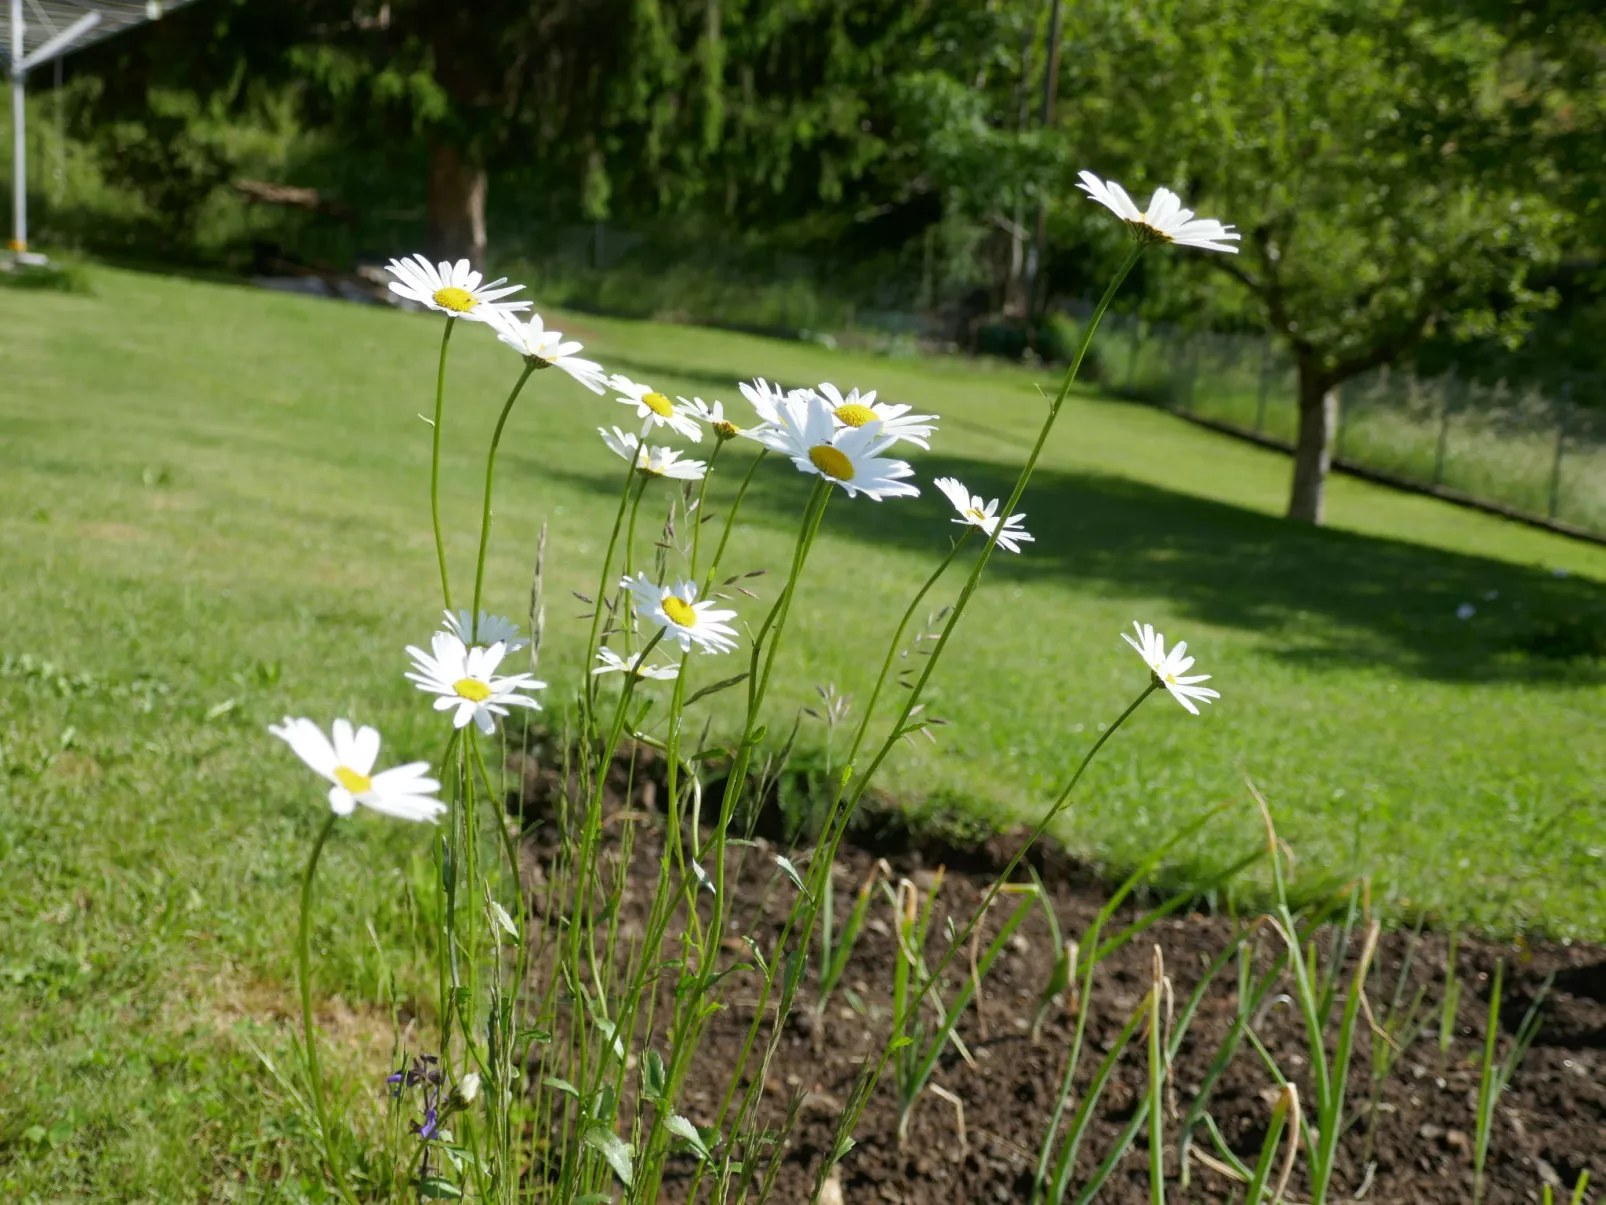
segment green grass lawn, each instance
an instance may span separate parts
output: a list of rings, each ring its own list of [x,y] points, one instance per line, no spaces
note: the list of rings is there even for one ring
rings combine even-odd
[[[403,678],[405,644],[425,641],[439,613],[426,484],[437,322],[424,317],[97,267],[91,296],[0,290],[0,1027],[0,1184],[20,1200],[141,1199],[314,1199],[297,1134],[252,1049],[284,1057],[296,875],[325,804],[315,782],[264,729],[287,712],[376,722],[395,757],[431,754],[437,722]],[[1451,922],[1606,937],[1605,665],[1565,654],[1606,625],[1606,550],[1342,478],[1331,483],[1331,527],[1308,531],[1281,521],[1287,460],[1140,407],[1079,395],[1067,408],[1024,505],[1036,540],[1019,559],[1000,553],[931,694],[940,740],[902,752],[882,785],[914,806],[951,808],[1002,826],[1030,816],[1147,675],[1118,633],[1137,617],[1188,643],[1224,697],[1197,720],[1161,696],[1110,743],[1060,832],[1073,848],[1112,867],[1133,862],[1183,820],[1225,801],[1233,807],[1167,869],[1170,877],[1200,877],[1236,858],[1257,838],[1245,775],[1267,793],[1307,885],[1364,874],[1393,911],[1425,907]],[[1031,373],[984,364],[887,360],[707,330],[568,316],[559,324],[608,367],[665,389],[743,405],[733,383],[743,377],[862,386],[944,417],[920,478],[953,473],[987,496],[1006,494],[1044,406]],[[539,525],[550,523],[545,676],[554,713],[579,681],[586,625],[569,590],[592,591],[620,474],[594,432],[632,413],[551,373],[535,376],[504,443],[488,602],[522,616]],[[809,567],[772,696],[779,725],[824,682],[860,698],[897,614],[956,532],[943,498],[929,487],[918,500],[834,500]],[[408,879],[428,836],[369,816],[344,827],[327,861],[318,942],[347,1066],[382,1073],[413,950]],[[518,364],[486,331],[468,326],[453,338],[443,497],[459,591],[470,576],[485,440]],[[807,483],[784,462],[763,465],[726,561],[731,569],[783,569]],[[728,473],[710,491],[717,512],[734,489]]]

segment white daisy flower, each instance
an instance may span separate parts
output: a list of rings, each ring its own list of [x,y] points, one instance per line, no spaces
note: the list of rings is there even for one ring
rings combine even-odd
[[[722,402],[717,400],[710,405],[698,396],[688,401],[683,397],[678,400],[688,406],[693,414],[701,421],[708,424],[720,442],[729,440],[742,433],[740,428],[730,421],[726,416]]]
[[[648,477],[664,477],[676,480],[698,480],[706,475],[707,463],[699,460],[682,460],[680,451],[663,446],[642,444],[638,436],[615,427],[610,431],[604,428],[597,428],[607,447],[621,458],[633,461],[639,471]]]
[[[744,382],[739,383],[739,389],[757,413],[762,424],[775,425],[779,420],[779,407],[788,395],[780,386],[771,384],[762,378],[756,378],[752,383]]]
[[[610,648],[604,647],[597,653],[598,667],[592,670],[593,676],[615,672],[626,673],[638,679],[669,681],[678,677],[679,666],[675,664],[663,665],[641,665],[643,653],[637,653],[623,659]]]
[[[689,404],[677,404],[665,395],[644,384],[637,383],[620,374],[614,374],[609,381],[610,386],[623,396],[616,399],[622,404],[636,406],[637,417],[645,420],[642,432],[643,436],[655,426],[666,426],[696,443],[701,440],[701,430]]]
[[[500,677],[494,673],[507,650],[500,642],[485,648],[467,648],[462,639],[448,631],[437,631],[432,638],[431,654],[411,645],[406,650],[413,659],[415,669],[404,675],[423,691],[437,695],[433,706],[438,712],[455,708],[454,727],[461,729],[472,720],[487,736],[495,730],[495,716],[507,716],[510,705],[541,709],[536,699],[517,692],[544,688],[546,684],[526,673]]]
[[[669,586],[655,585],[644,573],[621,580],[621,586],[632,593],[636,612],[665,630],[666,638],[677,641],[683,651],[688,651],[694,643],[709,652],[728,652],[736,647],[736,631],[723,621],[735,618],[736,611],[718,608],[710,601],[696,602],[697,586],[687,579]]]
[[[790,395],[780,406],[777,425],[753,436],[769,447],[790,456],[800,471],[816,474],[845,489],[851,497],[861,492],[875,500],[899,496],[918,496],[918,488],[903,481],[915,472],[906,462],[880,456],[896,439],[883,434],[880,420],[872,420],[862,427],[838,426],[826,401],[815,393]]]
[[[509,619],[480,610],[477,625],[473,621],[470,609],[443,612],[445,630],[457,637],[467,645],[486,647],[499,643],[503,645],[506,653],[514,652],[527,646],[528,642],[519,635],[520,630],[517,624]]]
[[[1164,187],[1156,189],[1146,210],[1140,212],[1130,197],[1118,183],[1101,180],[1091,172],[1081,171],[1078,187],[1125,221],[1130,231],[1140,242],[1169,243],[1236,254],[1239,248],[1231,244],[1240,240],[1241,235],[1230,226],[1213,219],[1196,219],[1192,210],[1183,208],[1177,195]]]
[[[455,318],[489,321],[495,313],[527,310],[532,304],[528,301],[504,302],[499,299],[521,290],[523,285],[504,286],[506,277],[482,285],[482,274],[472,270],[468,260],[433,264],[420,253],[408,259],[392,259],[386,269],[397,278],[388,285],[392,292]]]
[[[270,725],[269,732],[285,741],[303,762],[333,785],[327,794],[332,810],[338,815],[350,815],[358,804],[393,817],[416,821],[432,821],[447,808],[434,796],[441,784],[427,775],[428,762],[415,762],[372,774],[381,742],[379,732],[370,726],[354,729],[349,721],[337,718],[332,725],[332,742],[312,720],[287,716],[280,725]]]
[[[493,312],[490,321],[500,341],[517,351],[537,370],[554,367],[559,368],[592,392],[600,395],[606,391],[609,376],[599,364],[576,356],[583,345],[576,341],[564,342],[561,332],[545,330],[541,316],[533,313],[526,324],[510,313]]]
[[[928,438],[937,430],[933,424],[938,416],[911,414],[911,406],[875,402],[876,391],[872,390],[862,396],[856,387],[845,398],[835,385],[827,382],[819,385],[819,392],[829,404],[833,418],[843,426],[858,428],[869,422],[879,420],[884,435],[895,440],[902,439],[929,451]]]
[[[1148,624],[1140,624],[1134,621],[1134,629],[1139,636],[1138,640],[1122,632],[1123,639],[1137,651],[1151,670],[1157,683],[1163,686],[1190,713],[1198,715],[1199,711],[1194,701],[1207,702],[1220,697],[1218,691],[1197,685],[1210,679],[1210,675],[1183,676],[1194,663],[1194,658],[1185,656],[1187,642],[1179,642],[1168,654],[1165,649],[1163,637]]]
[[[984,502],[980,495],[972,495],[964,485],[955,478],[936,478],[934,483],[948,498],[960,516],[952,522],[978,528],[991,537],[998,524],[999,499]],[[1024,513],[1006,517],[996,543],[1010,552],[1019,553],[1019,542],[1033,542],[1034,538],[1020,526],[1025,517]]]

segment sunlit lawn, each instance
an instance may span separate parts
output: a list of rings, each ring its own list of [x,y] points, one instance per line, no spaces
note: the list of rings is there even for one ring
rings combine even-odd
[[[427,504],[429,409],[439,325],[426,317],[98,268],[92,297],[0,290],[0,916],[0,1183],[28,1199],[210,1199],[213,1184],[297,1200],[295,1136],[246,1041],[281,1055],[294,884],[323,795],[264,728],[287,712],[375,721],[397,755],[430,755],[437,722],[402,678],[403,645],[425,639],[439,613]],[[1037,541],[1019,559],[1000,555],[931,694],[940,737],[901,753],[884,785],[909,806],[957,810],[1001,826],[1029,817],[1147,674],[1118,633],[1136,617],[1188,641],[1224,698],[1197,720],[1159,696],[1111,743],[1059,834],[1077,851],[1109,865],[1130,864],[1181,822],[1223,802],[1232,806],[1167,872],[1198,882],[1256,840],[1245,775],[1268,795],[1307,885],[1364,875],[1395,916],[1423,906],[1445,921],[1603,937],[1599,887],[1606,870],[1606,668],[1556,655],[1606,624],[1606,551],[1346,479],[1332,483],[1330,528],[1306,531],[1280,520],[1287,461],[1136,406],[1079,397],[1067,408],[1024,506]],[[1031,374],[982,364],[886,360],[699,329],[571,316],[559,323],[611,370],[740,408],[738,377],[861,385],[944,416],[920,478],[953,473],[987,496],[1006,493],[1044,406]],[[523,615],[539,525],[548,522],[546,677],[550,715],[561,713],[579,678],[586,625],[572,589],[591,594],[620,474],[594,431],[632,414],[549,373],[536,375],[506,441],[488,598],[494,609]],[[833,500],[807,573],[773,694],[776,729],[825,682],[859,698],[899,611],[957,530],[936,490],[912,501]],[[380,1071],[389,1048],[388,983],[410,960],[405,882],[427,835],[364,817],[344,829],[329,862],[322,924],[326,986],[342,993],[347,1060]],[[454,335],[443,496],[459,584],[471,571],[484,443],[517,361],[482,328]],[[807,483],[780,461],[762,466],[727,561],[731,569],[783,568]],[[710,506],[721,514],[736,474],[719,474]],[[806,719],[800,742],[818,749],[825,733]]]

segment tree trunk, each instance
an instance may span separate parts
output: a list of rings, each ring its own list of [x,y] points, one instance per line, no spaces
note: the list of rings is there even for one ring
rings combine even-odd
[[[466,164],[454,146],[436,143],[431,149],[429,186],[427,243],[432,257],[453,261],[466,258],[477,268],[483,270],[486,252],[485,220],[486,174],[483,168]]]
[[[1293,479],[1287,515],[1291,519],[1320,525],[1324,519],[1325,485],[1331,462],[1331,444],[1336,424],[1339,400],[1335,385],[1310,361],[1302,359],[1298,366],[1298,429],[1295,446]]]

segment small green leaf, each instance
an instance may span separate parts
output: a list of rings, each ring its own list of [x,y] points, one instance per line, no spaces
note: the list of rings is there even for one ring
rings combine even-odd
[[[642,1097],[650,1101],[657,1101],[662,1099],[667,1086],[667,1072],[661,1055],[656,1050],[648,1050],[644,1058],[643,1063]]]
[[[493,920],[517,943],[522,944],[522,935],[518,926],[504,908],[494,900],[490,900],[488,904],[488,910]]]
[[[601,1126],[593,1125],[586,1130],[582,1139],[584,1143],[600,1153],[624,1185],[628,1188],[633,1187],[633,1152],[631,1146],[610,1129]]]
[[[686,1141],[703,1162],[710,1160],[710,1152],[697,1128],[690,1120],[679,1114],[671,1114],[665,1123],[665,1128],[672,1134]]]
[[[430,1176],[421,1180],[418,1185],[418,1197],[425,1199],[461,1199],[463,1194],[461,1190],[450,1182],[439,1177]]]
[[[806,896],[809,894],[800,873],[794,863],[784,856],[776,855],[775,861],[780,870],[787,876],[798,890]]]
[[[569,1081],[553,1076],[543,1078],[542,1083],[546,1086],[565,1093],[577,1099],[581,1098],[577,1088]]]
[[[683,707],[688,707],[703,698],[739,684],[748,678],[748,672],[744,672],[702,688],[698,690],[685,700]]]

